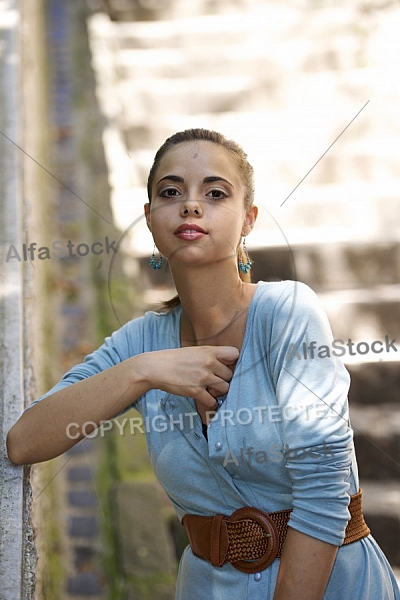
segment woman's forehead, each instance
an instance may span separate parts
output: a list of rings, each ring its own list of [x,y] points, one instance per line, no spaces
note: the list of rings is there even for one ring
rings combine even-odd
[[[240,179],[235,158],[229,151],[222,146],[213,142],[202,140],[194,140],[180,143],[168,150],[161,160],[156,172],[159,174],[165,170],[169,172],[173,169],[178,171],[182,171],[188,168],[192,169],[197,166],[203,171],[205,168],[213,170],[221,170],[230,171],[232,175]],[[205,173],[205,175],[214,174],[218,173]],[[178,172],[173,174],[179,174]]]
[[[236,160],[229,151],[219,144],[205,140],[195,140],[188,142],[181,142],[166,152],[161,160],[160,165],[161,166],[166,162],[172,162],[183,159],[189,162],[194,161],[200,158],[204,161],[209,160],[211,163],[216,160],[231,165],[234,169],[236,166]]]

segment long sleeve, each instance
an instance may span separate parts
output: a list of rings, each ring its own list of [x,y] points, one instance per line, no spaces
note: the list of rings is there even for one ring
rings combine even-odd
[[[286,464],[293,487],[293,510],[289,525],[304,533],[335,545],[342,544],[348,519],[349,487],[350,468],[354,452],[353,437],[348,418],[347,394],[350,381],[348,373],[341,361],[334,354],[333,339],[327,318],[312,290],[300,282],[288,282],[277,303],[272,318],[272,332],[270,340],[270,366],[281,416],[279,427]]]
[[[114,366],[134,355],[143,352],[142,345],[142,335],[141,331],[143,324],[143,317],[129,322],[121,328],[110,335],[98,349],[86,356],[83,362],[72,367],[50,390],[30,404],[25,410],[29,410],[33,405],[56,392]],[[129,407],[122,412],[125,412]]]

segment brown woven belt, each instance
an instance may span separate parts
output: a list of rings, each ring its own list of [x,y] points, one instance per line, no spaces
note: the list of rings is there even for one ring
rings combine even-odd
[[[282,551],[286,536],[291,509],[271,513],[267,513],[252,507],[245,507],[237,510],[229,517],[220,514],[212,516],[185,515],[182,520],[187,532],[193,553],[200,558],[209,561],[214,567],[220,567],[229,562],[238,570],[247,573],[255,573],[265,569],[271,564],[276,557],[281,557]],[[349,511],[351,516],[346,529],[343,546],[368,536],[370,531],[364,520],[362,509],[362,489],[358,493],[350,497]]]

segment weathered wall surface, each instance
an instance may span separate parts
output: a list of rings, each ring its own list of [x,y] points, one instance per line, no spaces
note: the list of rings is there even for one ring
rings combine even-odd
[[[0,5],[0,262],[0,384],[0,428],[2,447],[0,462],[0,600],[61,600],[68,591],[88,591],[91,595],[98,586],[99,564],[92,558],[101,541],[83,535],[82,526],[76,536],[76,525],[88,518],[87,500],[93,486],[91,464],[87,465],[89,449],[83,446],[73,455],[25,469],[11,464],[7,457],[5,443],[7,432],[30,402],[50,387],[69,366],[78,361],[97,344],[99,306],[110,305],[99,298],[107,283],[107,262],[82,258],[72,260],[38,259],[38,247],[50,247],[54,240],[89,242],[115,233],[111,225],[107,231],[91,218],[93,214],[81,199],[99,211],[110,224],[107,176],[99,135],[95,142],[96,113],[93,109],[93,86],[86,70],[90,61],[85,42],[85,4],[58,2],[59,6],[72,13],[64,23],[54,15],[54,3],[37,0],[9,0]],[[72,473],[83,463],[90,475],[84,484],[72,481]],[[93,293],[96,278],[100,292],[97,301]],[[95,496],[94,515],[100,510]],[[98,573],[89,570],[95,561]],[[62,468],[67,460],[72,471]],[[66,66],[72,65],[72,73],[66,73]],[[24,244],[33,250],[24,254]],[[66,74],[69,94],[65,96]],[[79,198],[66,188],[74,188]],[[101,321],[108,319],[103,310]],[[82,484],[87,492],[83,499]]]
[[[43,201],[43,176],[32,158],[41,163],[45,162],[46,133],[43,74],[43,15],[41,1],[10,0],[1,4],[0,15],[1,60],[0,65],[0,195],[0,335],[2,342],[0,349],[0,377],[1,381],[0,416],[1,449],[0,462],[0,587],[2,600],[29,600],[33,598],[37,557],[31,521],[31,508],[30,469],[12,465],[6,455],[5,441],[7,432],[36,393],[36,384],[44,377],[45,363],[41,350],[45,345],[41,343],[46,331],[42,318],[45,307],[45,284],[46,272],[34,270],[34,263],[24,259],[22,246],[46,237],[46,221],[38,218],[38,208]]]

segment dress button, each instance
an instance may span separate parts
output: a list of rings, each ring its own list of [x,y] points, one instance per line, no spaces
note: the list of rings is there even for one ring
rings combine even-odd
[[[222,448],[222,443],[219,441],[218,440],[215,444],[216,451],[217,450],[221,450]]]
[[[262,574],[259,572],[257,572],[254,576],[254,580],[256,581],[260,581],[262,577]]]

